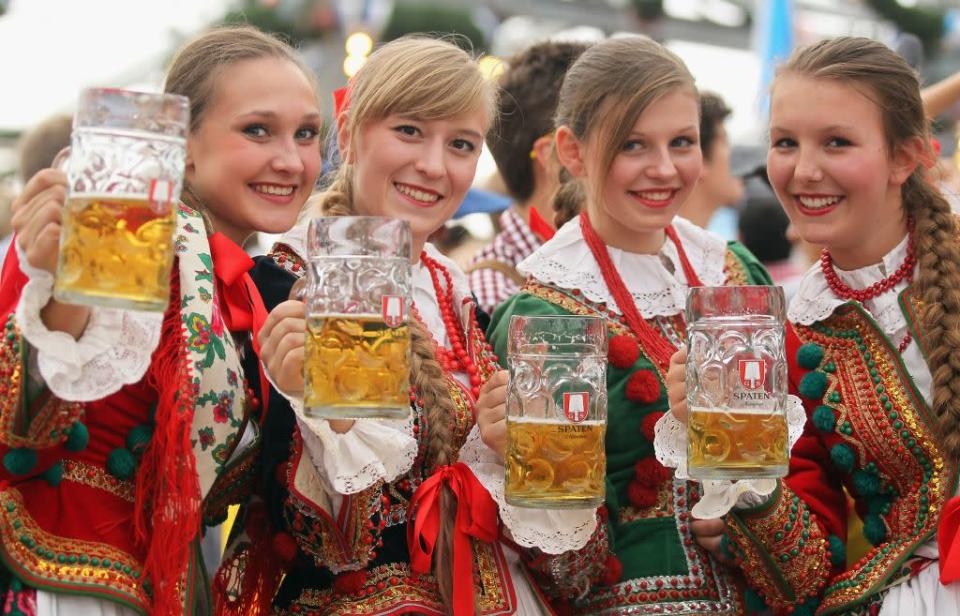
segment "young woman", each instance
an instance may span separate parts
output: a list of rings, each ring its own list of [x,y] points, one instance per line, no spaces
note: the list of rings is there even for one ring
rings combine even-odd
[[[608,376],[607,482],[606,521],[584,551],[537,561],[542,583],[561,611],[581,613],[624,613],[634,605],[645,613],[742,613],[740,594],[721,566],[692,542],[689,512],[698,495],[687,482],[678,480],[653,457],[652,427],[668,408],[662,382],[671,355],[684,336],[683,308],[689,286],[769,283],[763,268],[738,243],[729,244],[675,215],[700,175],[698,94],[692,77],[680,59],[657,43],[637,37],[601,42],[586,50],[569,70],[562,87],[557,111],[556,149],[572,179],[557,197],[569,219],[571,206],[581,212],[561,227],[555,236],[518,267],[529,279],[522,291],[495,312],[488,334],[497,354],[504,357],[511,315],[599,315],[606,319],[611,337]],[[493,448],[503,441],[502,411],[478,416],[486,440]]]
[[[792,451],[790,474],[775,492],[753,508],[736,509],[726,517],[726,537],[718,542],[736,561],[755,590],[757,610],[765,603],[774,613],[915,614],[946,615],[960,612],[960,500],[957,495],[960,448],[960,400],[956,395],[960,318],[960,240],[956,221],[944,199],[923,175],[930,161],[928,128],[916,75],[901,57],[880,43],[860,38],[837,38],[799,50],[780,70],[773,86],[768,167],[771,182],[792,223],[804,240],[825,246],[820,262],[806,274],[789,309],[788,351],[790,387],[802,400],[809,416],[805,432]],[[845,548],[847,513],[845,492],[853,497],[870,550],[849,564]],[[682,419],[684,412],[680,365],[671,373],[671,407]]]
[[[0,297],[7,333],[2,344],[5,397],[0,411],[2,470],[0,555],[9,591],[5,607],[12,613],[65,614],[189,614],[208,611],[209,594],[197,551],[203,502],[237,446],[250,405],[241,369],[241,356],[247,352],[257,299],[243,279],[252,262],[239,247],[253,231],[281,232],[292,227],[319,174],[319,104],[313,78],[290,47],[251,28],[232,28],[205,33],[181,49],[168,72],[165,91],[190,97],[191,113],[183,201],[177,212],[176,255],[170,305],[164,315],[60,304],[51,297],[67,181],[64,174],[54,168],[37,173],[13,206],[17,243],[4,268]]]
[[[412,307],[411,419],[398,421],[308,419],[302,412],[305,307],[300,301],[286,301],[294,282],[303,272],[305,225],[294,229],[275,250],[275,271],[263,271],[264,296],[273,307],[262,334],[262,357],[270,378],[291,401],[291,408],[270,411],[264,426],[263,493],[245,510],[244,535],[237,538],[215,581],[221,612],[300,614],[538,614],[544,609],[519,566],[517,553],[499,540],[497,506],[463,461],[460,451],[472,429],[476,412],[504,403],[503,390],[482,384],[498,368],[480,329],[465,274],[426,241],[456,211],[472,181],[483,140],[494,118],[495,91],[468,54],[448,42],[412,37],[392,42],[376,50],[352,81],[338,117],[338,140],[343,162],[328,190],[318,196],[312,214],[389,216],[410,221],[414,247]],[[593,510],[547,516],[538,511],[515,511],[500,502],[501,515],[514,542],[533,547],[545,528],[562,538],[546,547],[562,550],[583,545],[596,524]],[[474,431],[473,446],[481,445]]]

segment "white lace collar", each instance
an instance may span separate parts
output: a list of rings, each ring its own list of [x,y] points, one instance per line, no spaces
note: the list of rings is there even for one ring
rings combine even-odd
[[[447,348],[451,347],[429,270],[419,261],[412,267],[412,294],[414,302],[421,317],[438,344]],[[453,283],[455,305],[460,313],[464,300],[472,297],[467,276],[456,263],[445,256],[432,244],[426,243],[423,248],[427,255],[441,263],[450,274]],[[306,262],[306,251],[307,224],[300,224],[284,234],[279,241],[287,245]]]
[[[578,216],[563,226],[554,237],[518,265],[519,271],[540,281],[566,290],[579,289],[589,301],[607,304],[607,309],[619,313],[618,308],[605,283],[599,267],[582,235]],[[667,239],[658,254],[653,255],[632,253],[608,246],[611,260],[631,294],[641,315],[645,318],[676,315],[684,310],[688,286],[675,245]],[[674,218],[673,225],[690,262],[703,284],[710,286],[721,286],[725,280],[724,268],[726,245],[724,240],[684,219]]]
[[[790,321],[802,325],[809,325],[823,320],[848,301],[836,296],[830,288],[818,262],[805,274],[788,309],[788,317]],[[836,269],[839,278],[846,284],[855,289],[863,289],[893,273],[906,259],[908,238],[904,238],[898,245],[885,255],[880,263],[849,271]],[[907,281],[903,280],[895,285],[893,289],[875,298],[866,301],[863,307],[877,322],[885,334],[892,336],[906,328],[906,320],[900,308],[898,299],[899,295],[907,286]]]

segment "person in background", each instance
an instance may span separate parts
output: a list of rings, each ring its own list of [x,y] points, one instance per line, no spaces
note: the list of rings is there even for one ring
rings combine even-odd
[[[722,207],[732,205],[740,201],[744,194],[744,183],[742,179],[731,172],[730,158],[731,150],[724,123],[731,111],[722,98],[715,94],[703,92],[700,101],[700,145],[703,155],[703,169],[696,186],[679,211],[679,215],[700,227],[706,229],[715,213]]]
[[[481,308],[489,314],[498,305],[518,291],[524,279],[516,270],[517,264],[531,254],[555,232],[552,199],[558,185],[560,168],[553,153],[553,118],[556,108],[558,93],[566,71],[587,46],[581,43],[546,42],[534,45],[508,61],[508,68],[500,80],[499,123],[486,140],[508,191],[515,203],[500,216],[501,231],[489,244],[476,254],[467,270],[471,287]]]
[[[741,243],[765,266],[775,285],[784,286],[784,292],[788,300],[795,291],[804,270],[800,269],[791,257],[793,246],[786,233],[790,222],[765,178],[766,170],[764,166],[757,172],[763,174],[763,178],[755,176],[747,177],[745,203],[740,211],[738,219],[738,230]]]

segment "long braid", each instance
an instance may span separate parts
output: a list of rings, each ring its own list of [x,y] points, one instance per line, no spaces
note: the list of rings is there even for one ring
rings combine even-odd
[[[435,344],[431,335],[419,321],[411,318],[410,323],[412,353],[411,358],[411,381],[421,401],[427,426],[426,435],[426,459],[431,472],[438,467],[455,463],[458,455],[453,430],[456,414],[456,407],[449,392],[446,374],[435,357]],[[457,503],[449,487],[444,484],[440,497],[440,529],[434,551],[433,566],[442,601],[449,609],[452,605],[453,585],[453,532],[457,511]]]
[[[957,222],[944,198],[918,172],[913,174],[903,188],[903,200],[907,210],[915,219],[914,239],[917,247],[919,269],[917,281],[923,306],[922,319],[930,350],[927,360],[933,379],[933,406],[947,453],[953,456],[960,456],[960,241]]]

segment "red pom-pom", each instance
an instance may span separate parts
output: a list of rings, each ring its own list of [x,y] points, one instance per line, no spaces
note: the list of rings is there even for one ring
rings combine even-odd
[[[638,343],[631,335],[621,334],[610,338],[608,346],[608,357],[610,364],[617,368],[624,369],[628,369],[636,362],[640,355],[640,351]]]
[[[298,550],[297,544],[293,536],[286,532],[279,532],[273,535],[272,544],[273,550],[284,563],[291,563],[296,559]]]
[[[628,499],[633,507],[637,509],[644,509],[653,506],[657,501],[657,489],[641,485],[638,481],[634,480],[629,483],[627,489]]]
[[[265,506],[262,503],[254,502],[247,509],[244,526],[245,531],[250,538],[255,541],[261,541],[267,538],[271,530],[271,526]]]
[[[641,432],[648,441],[653,442],[655,437],[655,425],[665,413],[658,411],[646,415],[641,422]]]
[[[366,584],[367,573],[363,570],[342,573],[335,578],[333,585],[335,592],[342,594],[354,594],[363,589]]]
[[[651,404],[659,399],[661,386],[658,378],[651,370],[638,370],[630,376],[626,385],[625,392],[627,399],[645,404]]]
[[[659,485],[671,477],[671,471],[660,463],[656,458],[651,456],[640,459],[635,465],[635,469],[636,481],[643,486],[653,488]]]
[[[602,585],[609,586],[615,584],[621,580],[623,573],[623,566],[619,559],[613,555],[609,555],[604,563],[604,570],[600,577],[600,582]]]

